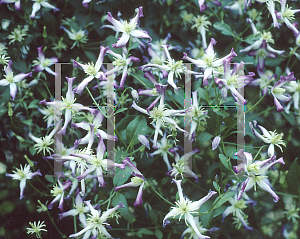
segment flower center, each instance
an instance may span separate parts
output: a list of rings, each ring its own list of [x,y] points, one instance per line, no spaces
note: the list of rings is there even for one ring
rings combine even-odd
[[[15,82],[13,80],[13,73],[12,73],[8,75],[4,75],[5,79],[10,83],[11,83]]]
[[[279,134],[275,133],[275,131],[273,132],[269,131],[269,132],[271,135],[271,136],[270,140],[272,144],[281,144],[285,145],[282,139],[283,135],[284,135],[283,133]]]
[[[264,31],[261,35],[264,41],[265,39],[266,41],[267,42],[274,43],[274,38],[273,40],[271,32],[266,32]]]
[[[79,206],[74,205],[74,206],[78,213],[84,213],[84,204],[82,204]]]
[[[287,6],[286,10],[285,11],[282,15],[283,18],[287,18],[287,19],[291,20],[295,19],[293,11]]]
[[[43,61],[42,65],[44,68],[49,66],[53,63],[48,59],[46,58],[44,62]]]
[[[87,65],[85,71],[84,69],[85,73],[86,73],[90,75],[95,77],[97,74],[98,73],[97,70],[96,70],[93,62],[89,62],[91,63],[87,63],[89,64]]]
[[[52,190],[50,192],[55,196],[57,196],[63,194],[63,189],[59,188],[61,187],[55,186],[54,186]]]
[[[178,61],[176,61],[173,59],[171,60],[167,60],[166,63],[167,65],[170,69],[172,71],[175,73],[176,77],[180,76],[180,73],[182,73],[184,69],[184,65],[182,60]]]
[[[235,202],[237,203],[234,204],[234,208],[243,210],[244,209],[247,207],[244,200],[242,199],[239,200]]]
[[[76,100],[76,98],[72,100],[68,101],[66,98],[62,97],[63,102],[62,105],[62,109],[61,107],[62,111],[64,109],[69,109],[73,110],[73,105]]]
[[[124,26],[124,32],[128,34],[131,34],[132,30],[136,27],[136,24],[130,23],[131,22],[128,23],[125,19],[124,23],[123,28]]]
[[[208,56],[206,53],[203,57],[203,60],[208,67],[212,67],[212,64],[215,58],[215,55],[211,56]]]
[[[95,156],[93,156],[91,162],[91,164],[97,167],[99,166],[103,166],[103,160],[102,159]]]
[[[159,119],[163,120],[162,119],[165,115],[165,111],[168,109],[164,108],[163,109],[164,105],[159,105],[158,107],[154,107],[152,111],[150,111],[150,117],[155,121],[159,120]]]
[[[132,182],[137,186],[141,185],[144,181],[142,178],[135,176],[131,178],[131,182]]]
[[[247,165],[247,170],[249,174],[256,175],[258,175],[259,174],[260,166],[255,163],[250,164],[248,167]]]
[[[237,79],[238,75],[234,74],[231,76],[230,77],[227,81],[227,84],[230,85],[237,85]]]
[[[26,176],[23,170],[19,169],[17,169],[17,173],[20,178],[23,179],[26,177]]]
[[[274,94],[283,94],[285,91],[285,89],[278,87],[279,88],[275,88],[273,91]]]
[[[126,60],[115,58],[114,59],[116,60],[113,61],[113,65],[118,67],[122,67],[126,65]]]

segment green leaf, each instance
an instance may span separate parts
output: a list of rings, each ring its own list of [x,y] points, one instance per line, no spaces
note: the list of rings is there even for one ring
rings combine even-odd
[[[231,36],[235,36],[232,32],[232,30],[230,26],[225,23],[219,22],[217,22],[213,24],[213,27],[220,31],[222,31],[220,32],[224,35]]]
[[[282,113],[283,115],[289,123],[293,126],[295,126],[296,123],[295,118],[293,114],[286,114],[286,113],[284,110]]]
[[[139,43],[137,42],[133,42],[128,50],[128,52],[133,49],[139,48],[138,47]]]
[[[219,207],[229,200],[229,199],[233,197],[235,193],[235,191],[228,191],[230,192],[226,192],[226,193],[221,195],[216,198],[213,204],[215,204],[215,206],[213,208],[215,209]]]
[[[227,169],[231,171],[232,167],[232,165],[230,161],[230,157],[228,160],[223,154],[219,154],[219,157],[222,163]]]
[[[115,113],[115,115],[122,112],[127,110],[129,108],[120,108],[122,109],[118,109]]]
[[[288,188],[292,194],[295,194],[300,196],[300,183],[299,179],[300,171],[300,166],[296,158],[293,163],[291,165],[288,172],[287,177]]]
[[[200,145],[201,144],[202,144],[206,142],[212,138],[213,136],[213,135],[205,131],[202,131],[198,137]]]
[[[28,109],[38,108],[38,104],[39,100],[34,100],[29,104]]]
[[[127,166],[124,170],[120,169],[117,171],[113,178],[113,183],[115,187],[122,185],[128,180],[131,175],[131,171],[132,172],[130,168],[128,167]]]
[[[22,121],[22,123],[27,124],[25,125],[31,126],[32,124],[32,119],[30,119]]]
[[[137,139],[138,134],[140,134],[145,135],[147,131],[147,122],[144,116],[140,115],[133,120],[133,121],[128,124],[126,131],[126,137],[129,143],[130,142],[133,140],[132,145],[138,144],[139,142],[138,137]]]
[[[155,232],[148,230],[150,229],[143,228],[141,229],[137,232],[147,235],[153,235],[154,233]]]
[[[96,63],[97,60],[94,54],[95,53],[93,53],[89,51],[84,50],[86,51],[84,51],[85,54],[89,59],[90,60],[95,63]]]
[[[222,109],[220,108],[213,108],[213,111],[218,115],[222,116],[223,117],[227,117],[228,115],[229,114]]]
[[[123,217],[130,223],[132,223],[136,220],[133,214],[129,211],[127,201],[124,195],[118,192],[117,192],[115,196],[114,196],[112,200],[112,204],[114,207],[118,205],[120,201],[124,204],[125,207],[123,208],[118,209],[118,210]]]
[[[163,234],[160,230],[156,229],[155,231],[155,235],[158,239],[162,239],[163,238]]]

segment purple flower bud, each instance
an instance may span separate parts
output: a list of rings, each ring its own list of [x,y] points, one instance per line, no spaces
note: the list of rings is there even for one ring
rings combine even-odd
[[[148,139],[143,135],[138,135],[138,140],[146,147],[150,150],[150,145]]]
[[[213,140],[212,145],[212,150],[214,150],[218,147],[221,140],[220,136],[216,136]]]

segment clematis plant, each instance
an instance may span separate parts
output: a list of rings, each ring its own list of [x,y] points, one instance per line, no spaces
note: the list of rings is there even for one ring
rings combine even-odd
[[[15,172],[13,169],[13,172],[15,173],[11,174],[6,173],[7,178],[8,177],[12,177],[15,180],[20,180],[20,199],[24,198],[24,190],[26,186],[26,180],[30,180],[31,179],[35,176],[40,175],[38,176],[42,176],[42,175],[39,169],[36,172],[32,173],[30,169],[30,164],[26,165],[25,164],[24,169],[22,165],[20,165],[20,169],[17,168]]]
[[[202,204],[208,200],[215,194],[218,193],[214,191],[210,191],[206,196],[201,199],[197,201],[193,202],[185,197],[183,195],[181,184],[182,180],[174,180],[173,178],[172,182],[176,183],[178,190],[179,195],[179,199],[176,203],[176,206],[171,208],[173,209],[164,217],[163,224],[164,228],[169,222],[168,218],[173,217],[180,215],[179,220],[180,220],[183,216],[187,225],[187,226],[191,226],[198,237],[200,239],[209,239],[210,237],[202,235],[199,231],[196,224],[194,217],[192,214],[198,213],[198,211]]]
[[[240,191],[236,200],[240,200],[244,192],[250,190],[253,186],[256,191],[256,183],[264,190],[270,193],[273,197],[273,201],[276,202],[280,199],[279,198],[276,193],[272,189],[268,178],[265,174],[267,173],[268,169],[277,163],[285,164],[282,157],[276,160],[275,154],[268,159],[261,161],[257,160],[253,162],[252,153],[244,152],[242,148],[236,154],[243,162],[236,166],[235,169],[236,173],[240,173],[243,171],[247,174],[247,179],[242,183]]]
[[[145,179],[143,175],[131,161],[129,157],[126,157],[122,162],[125,166],[129,167],[133,172],[132,173],[133,177],[131,178],[131,182],[125,184],[120,186],[115,187],[114,191],[118,191],[120,189],[128,187],[138,187],[139,185],[139,190],[134,205],[136,207],[141,206],[143,203],[142,197],[144,184],[145,184]]]
[[[129,23],[126,21],[121,22],[117,20],[112,16],[110,12],[108,12],[108,15],[107,20],[113,24],[113,29],[117,32],[122,32],[122,36],[121,37],[117,42],[118,43],[111,45],[115,48],[120,48],[126,46],[126,45],[129,40],[130,36],[136,37],[139,38],[150,38],[150,42],[152,40],[150,36],[149,36],[147,32],[140,30],[135,30],[136,27],[138,23],[140,17],[143,17],[143,7],[139,7],[138,10],[137,15],[133,18],[131,19]]]
[[[204,68],[203,83],[204,87],[205,86],[209,83],[207,79],[212,76],[214,68],[222,65],[224,60],[238,55],[234,52],[234,50],[232,47],[231,53],[226,56],[222,58],[217,60],[215,57],[215,55],[213,47],[217,42],[214,38],[211,38],[211,41],[208,47],[205,51],[206,54],[204,55],[202,59],[200,59],[196,60],[189,57],[187,55],[184,51],[184,55],[182,59],[188,60],[189,61],[195,64],[197,67]]]
[[[10,94],[13,100],[15,99],[17,92],[17,87],[16,83],[17,83],[23,80],[29,76],[30,76],[31,78],[32,74],[31,72],[26,74],[27,73],[21,73],[15,76],[14,77],[13,72],[11,66],[13,63],[10,59],[9,62],[5,69],[5,72],[4,79],[0,80],[0,86],[4,86],[9,85],[10,87]]]
[[[158,107],[154,107],[150,112],[150,109],[146,110],[140,107],[134,102],[133,101],[132,107],[140,112],[148,115],[152,118],[155,123],[155,130],[153,143],[153,147],[157,149],[157,141],[158,133],[161,127],[162,126],[166,127],[166,123],[172,125],[178,130],[182,132],[187,134],[187,132],[179,127],[175,121],[175,120],[170,117],[173,116],[184,116],[184,111],[186,110],[170,110],[166,108],[164,103],[165,95],[166,88],[164,86],[162,93],[162,97],[160,98],[160,102]]]
[[[294,74],[293,72],[286,76],[287,77],[281,76],[279,81],[275,83],[271,90],[271,94],[273,95],[274,99],[274,104],[276,105],[277,109],[277,111],[281,111],[280,112],[284,110],[284,107],[280,104],[278,100],[282,101],[283,102],[288,102],[291,100],[291,96],[289,94],[285,95],[283,93],[287,90],[283,88],[280,87],[287,83],[293,81],[297,80],[296,79],[294,76]]]
[[[36,12],[40,10],[41,6],[46,7],[44,8],[49,8],[54,10],[54,12],[59,11],[59,9],[48,3],[48,0],[31,0],[35,2],[32,7],[32,12],[30,16],[30,18],[35,18]]]
[[[84,89],[88,84],[91,81],[95,78],[99,79],[100,80],[107,80],[105,75],[104,73],[100,71],[100,69],[103,63],[105,52],[110,48],[101,46],[100,49],[100,53],[98,58],[94,66],[94,63],[82,64],[74,60],[73,61],[73,67],[81,67],[88,76],[88,77],[83,80],[74,90],[74,93],[81,95],[81,94]]]
[[[40,101],[40,105],[41,104],[49,106],[58,107],[62,110],[66,109],[65,116],[65,120],[64,124],[62,128],[59,132],[63,135],[65,135],[67,127],[72,118],[72,114],[81,110],[88,110],[91,114],[95,114],[98,110],[94,109],[81,105],[83,104],[75,103],[75,97],[72,86],[74,81],[75,77],[71,78],[67,77],[66,78],[68,82],[68,90],[66,94],[66,98],[62,98],[62,102],[56,102],[58,101],[50,102],[46,102],[46,100]]]
[[[259,128],[262,131],[263,135],[260,135],[253,127],[252,123],[250,122],[249,121],[249,125],[254,135],[258,138],[264,141],[265,143],[270,144],[269,148],[268,149],[268,156],[271,157],[274,155],[274,147],[275,145],[280,148],[280,149],[282,153],[282,149],[280,145],[286,146],[283,140],[282,141],[283,133],[279,134],[276,133],[276,129],[275,131],[268,131],[263,127],[257,124],[257,121],[254,120],[253,122],[255,127]]]
[[[38,56],[37,60],[33,60],[34,70],[36,72],[40,72],[44,70],[46,70],[49,74],[56,75],[56,73],[52,71],[49,67],[49,66],[53,65],[53,64],[58,62],[58,58],[56,57],[49,58],[45,58],[44,51],[43,53],[43,48],[42,46],[37,48],[38,52]]]
[[[103,235],[108,238],[112,238],[113,237],[109,234],[104,226],[109,226],[109,225],[106,221],[109,217],[114,212],[120,208],[125,208],[124,204],[120,201],[118,205],[113,208],[109,209],[101,214],[101,211],[99,210],[94,209],[90,202],[91,201],[84,201],[84,202],[89,208],[91,213],[90,214],[86,221],[87,221],[87,223],[85,227],[80,232],[73,234],[72,234],[68,237],[76,237],[80,236],[84,233],[84,238],[89,238],[90,234],[93,234],[94,239],[95,237],[96,239],[98,235],[102,236]]]

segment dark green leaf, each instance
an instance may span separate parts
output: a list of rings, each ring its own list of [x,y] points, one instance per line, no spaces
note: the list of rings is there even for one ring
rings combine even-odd
[[[117,206],[121,200],[125,207],[123,208],[118,209],[118,210],[123,217],[130,223],[132,223],[136,220],[133,214],[129,211],[127,201],[124,195],[118,192],[117,192],[115,196],[114,196],[112,200],[112,204],[113,206]]]
[[[228,160],[223,154],[219,154],[219,157],[222,163],[227,169],[231,171],[232,167],[232,165],[229,158]]]
[[[130,142],[133,140],[132,145],[138,144],[139,142],[138,138],[137,138],[139,133],[140,134],[145,135],[147,131],[147,122],[144,116],[140,115],[133,120],[133,121],[128,124],[126,131],[126,137],[129,143]]]
[[[155,232],[155,234],[158,239],[162,239],[163,238],[163,234],[160,230],[156,229]]]
[[[215,209],[219,207],[229,200],[229,199],[233,197],[235,193],[235,191],[228,191],[230,192],[226,192],[226,193],[221,195],[216,198],[214,202],[215,206],[213,208]]]
[[[220,31],[222,31],[220,32],[224,35],[230,36],[234,36],[234,34],[233,34],[230,26],[225,23],[217,22],[213,24],[213,27]]]
[[[300,166],[296,159],[291,165],[290,167],[287,175],[287,179],[288,187],[291,193],[295,194],[300,196],[300,183],[299,179],[300,171]]]

